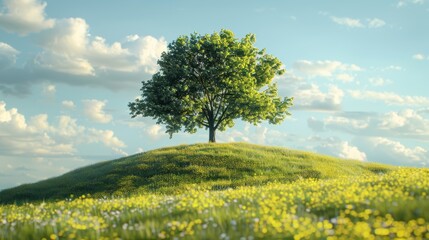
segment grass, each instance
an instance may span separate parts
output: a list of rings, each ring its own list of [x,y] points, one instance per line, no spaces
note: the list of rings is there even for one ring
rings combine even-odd
[[[116,160],[104,162],[75,170],[59,177],[21,186],[0,192],[0,239],[228,239],[429,239],[429,169],[403,168],[349,160],[343,160],[306,152],[240,143],[229,144],[199,144],[164,148]]]
[[[245,186],[260,186],[270,183],[286,183],[302,179],[327,179],[342,176],[355,176],[372,175],[391,171],[394,167],[385,165],[348,160],[343,160],[307,152],[290,150],[284,148],[268,147],[243,143],[232,143],[230,144],[205,144],[185,145],[155,150],[115,160],[104,162],[78,169],[58,177],[1,191],[0,196],[0,203],[22,203],[30,201],[61,200],[68,198],[72,194],[76,196],[90,194],[96,197],[127,196],[150,193],[165,194],[179,194],[196,185],[205,189],[220,190]]]
[[[0,239],[175,239],[429,239],[429,169],[395,169],[382,175],[366,174],[358,176],[341,176],[334,178],[312,179],[302,179],[288,183],[270,183],[263,186],[245,186],[232,189],[217,191],[194,186],[179,194],[165,195],[150,193],[128,197],[110,198],[95,198],[87,195],[61,201],[42,203],[28,203],[21,205],[0,205]]]

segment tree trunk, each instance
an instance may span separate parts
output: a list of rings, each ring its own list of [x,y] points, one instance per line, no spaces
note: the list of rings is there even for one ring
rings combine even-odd
[[[216,142],[215,138],[215,134],[216,130],[214,127],[209,127],[209,141],[210,143],[214,143]]]

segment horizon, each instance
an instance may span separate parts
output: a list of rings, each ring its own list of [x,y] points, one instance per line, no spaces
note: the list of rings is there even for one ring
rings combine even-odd
[[[279,125],[270,125],[265,122],[256,126],[237,120],[235,126],[223,132],[217,132],[217,142],[245,142],[314,152],[336,157],[403,166],[426,167],[429,163],[429,96],[425,87],[429,69],[429,3],[425,0],[395,0],[383,2],[362,1],[345,3],[337,1],[311,2],[248,1],[244,6],[241,2],[213,1],[201,5],[195,0],[183,2],[149,1],[107,3],[99,0],[88,2],[80,0],[71,2],[45,0],[2,0],[0,5],[0,161],[4,167],[0,171],[0,190],[57,176],[80,167],[145,151],[183,144],[204,143],[208,142],[208,130],[200,129],[194,134],[179,132],[170,139],[163,126],[148,118],[131,118],[127,104],[140,95],[141,81],[149,79],[157,70],[156,61],[168,44],[180,36],[193,33],[208,34],[225,29],[231,29],[239,39],[252,32],[256,35],[256,47],[263,48],[283,62],[287,73],[276,78],[280,96],[294,97],[294,105],[290,110],[292,115]]]

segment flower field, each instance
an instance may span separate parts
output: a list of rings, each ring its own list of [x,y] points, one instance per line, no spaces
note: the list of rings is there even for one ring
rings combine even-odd
[[[243,187],[219,191],[200,189],[196,185],[184,193],[176,195],[151,194],[120,198],[93,198],[89,195],[54,202],[38,203],[29,203],[22,205],[0,205],[0,239],[262,239],[429,239],[429,169],[403,169],[392,171],[383,175],[372,175],[355,177],[341,177],[333,179],[304,179],[289,183],[272,183],[262,186]]]

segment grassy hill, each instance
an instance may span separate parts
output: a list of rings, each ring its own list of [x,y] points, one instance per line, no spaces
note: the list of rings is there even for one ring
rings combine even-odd
[[[103,162],[86,167],[80,168],[58,177],[1,191],[0,196],[0,203],[7,203],[42,200],[63,199],[71,195],[78,196],[89,193],[96,196],[115,195],[119,196],[150,192],[170,194],[182,192],[191,187],[199,186],[206,189],[217,190],[248,185],[260,185],[270,182],[288,182],[305,178],[327,179],[342,176],[352,176],[369,175],[389,171],[395,167],[385,165],[348,160],[343,160],[327,156],[275,147],[270,147],[241,143],[233,143],[229,144],[206,144],[184,145],[155,150],[115,160]]]

